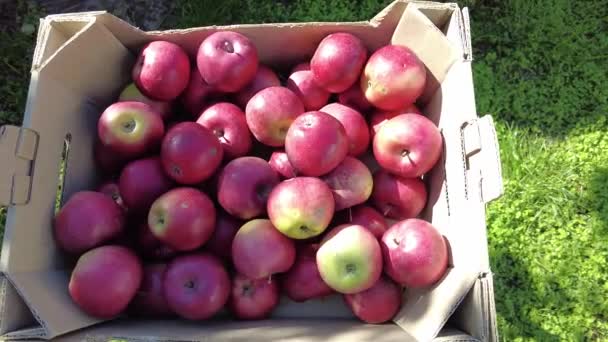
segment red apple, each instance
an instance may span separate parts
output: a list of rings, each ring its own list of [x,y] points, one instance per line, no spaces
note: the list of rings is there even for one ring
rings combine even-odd
[[[121,193],[125,204],[129,210],[139,213],[146,213],[154,201],[161,195],[171,189],[173,183],[169,177],[165,174],[159,157],[151,157],[149,158],[141,159],[130,162],[121,172],[119,183]]]
[[[286,86],[298,96],[302,102],[306,111],[318,110],[327,103],[331,94],[326,90],[315,83],[312,72],[309,70],[294,71],[289,77]]]
[[[376,238],[380,240],[385,232],[388,228],[388,225],[383,215],[373,208],[369,206],[363,205],[362,206],[358,206],[352,209],[350,216],[350,223],[360,225],[368,229]]]
[[[96,140],[94,148],[94,154],[95,162],[100,171],[107,175],[112,176],[116,175],[129,160],[127,157],[120,154],[105,145],[100,141]]]
[[[362,113],[366,112],[372,108],[372,105],[367,100],[361,90],[360,86],[357,82],[347,90],[343,92],[338,95],[338,102],[344,105],[352,108]]]
[[[385,277],[381,277],[372,287],[364,291],[357,293],[344,295],[344,300],[355,316],[366,323],[375,324],[383,323],[391,320],[400,309],[402,301],[402,290],[399,286],[389,279]]]
[[[298,64],[292,68],[291,73],[294,73],[300,71],[310,71],[310,63],[306,62],[304,62]]]
[[[170,309],[183,318],[191,320],[203,320],[211,317],[224,307],[229,298],[231,285],[229,276],[219,260],[215,257],[207,253],[196,253],[175,258],[167,267],[164,279],[164,294]]]
[[[335,202],[335,209],[336,211],[348,208],[364,202],[369,198],[372,192],[373,184],[372,174],[365,164],[359,160],[355,158],[347,156],[336,168],[329,173],[323,176],[322,180],[327,183],[333,194]]]
[[[172,106],[171,102],[165,101],[161,101],[150,98],[144,95],[137,87],[134,83],[131,83],[125,87],[119,96],[118,101],[133,101],[142,102],[149,105],[155,112],[159,113],[164,121],[167,121],[171,117],[172,113]]]
[[[155,112],[151,107],[146,104],[139,102],[130,101],[126,102],[118,102],[111,105],[103,112],[98,122],[98,135],[101,142],[111,150],[125,157],[134,158],[142,155],[156,148],[159,144],[164,134],[164,125],[159,113]]]
[[[292,300],[298,302],[302,302],[311,299],[324,297],[333,293],[333,291],[322,279],[319,273],[316,262],[316,255],[319,245],[315,244],[307,244],[298,249],[296,260],[293,266],[282,278],[282,288],[285,294]]]
[[[344,105],[337,103],[332,103],[323,107],[321,111],[330,115],[337,119],[342,124],[345,129],[349,144],[349,150],[348,154],[355,157],[364,153],[369,145],[370,142],[369,129],[364,117],[357,111]]]
[[[234,278],[232,288],[230,300],[230,305],[232,313],[239,319],[250,320],[254,320],[267,318],[275,307],[279,304],[279,290],[275,280],[271,279],[251,279],[238,273]]]
[[[231,252],[232,242],[238,230],[243,224],[243,222],[221,211],[217,216],[215,229],[211,237],[205,246],[208,251],[220,258],[227,261],[231,261]]]
[[[330,115],[322,112],[308,112],[298,117],[289,128],[285,140],[285,150],[291,163],[298,173],[307,176],[320,176],[329,172],[341,163],[347,155],[349,147],[348,138],[344,127],[339,121]]]
[[[191,117],[196,118],[199,116],[203,109],[207,104],[212,96],[217,94],[217,90],[205,82],[196,67],[192,67],[190,79],[188,85],[180,97],[180,101],[184,109],[189,113]]]
[[[80,254],[118,237],[122,234],[126,221],[124,212],[113,199],[106,195],[98,192],[88,191],[81,191],[72,195],[55,216],[54,221],[54,231],[56,240],[59,246],[65,251],[72,254]]]
[[[223,149],[217,137],[208,129],[196,123],[190,122],[184,122],[177,124],[168,131],[162,142],[161,149],[161,159],[165,172],[173,179],[182,184],[197,184],[209,178],[216,170],[219,167],[223,157]]]
[[[403,177],[419,177],[430,170],[437,162],[442,152],[442,137],[440,132],[433,122],[421,115],[415,114],[402,114],[391,119],[382,126],[374,138],[373,149],[374,156],[380,166],[390,172]]]
[[[448,249],[446,241],[436,228],[426,221],[418,219],[410,219],[395,223],[383,236],[381,243],[386,273],[396,282],[408,288],[421,288],[431,286],[443,277],[448,265]]]
[[[235,101],[241,108],[245,109],[247,104],[252,97],[257,93],[262,90],[269,87],[280,86],[281,82],[275,72],[270,68],[263,65],[259,65],[256,73],[252,81],[248,84],[235,95]]]
[[[68,287],[71,298],[85,313],[94,317],[104,319],[113,318],[125,310],[139,288],[142,280],[143,274],[141,263],[131,251],[123,247],[111,245],[92,249],[81,256],[72,272]]]
[[[396,110],[414,103],[422,93],[424,89],[426,81],[426,70],[425,66],[418,58],[413,51],[404,46],[396,45],[387,45],[374,52],[369,59],[361,76],[360,85],[363,92],[367,100],[376,107],[386,110]]]
[[[225,102],[221,102],[213,105],[204,110],[196,122],[212,131],[219,141],[224,151],[224,157],[228,159],[232,159],[246,155],[252,147],[252,141],[245,116],[240,108],[233,104]]]
[[[208,241],[212,234],[215,227],[216,219],[216,212],[212,201],[203,193],[193,188],[176,188],[162,195],[152,204],[148,217],[148,223],[152,232],[158,239],[174,249],[181,251],[188,251],[198,248]]]
[[[141,285],[130,305],[130,312],[138,316],[153,317],[162,317],[171,316],[173,313],[169,307],[164,294],[164,277],[167,265],[163,263],[153,264],[145,265],[143,269],[143,277]]]
[[[276,273],[280,273],[288,271],[294,263],[296,251],[293,241],[282,234],[273,226],[270,220],[262,219],[254,219],[244,224],[238,231],[233,240],[232,247],[232,259],[237,272],[242,274],[251,279],[259,279],[266,278]]]
[[[320,235],[326,229],[330,222],[334,213],[335,204],[333,195],[327,184],[317,178],[309,177],[297,177],[282,182],[273,189],[268,199],[267,211],[272,224],[283,234],[293,239],[305,239]]]
[[[310,65],[315,81],[318,85],[333,93],[339,93],[345,91],[353,85],[358,79],[367,57],[367,50],[362,41],[357,37],[348,33],[335,33],[329,35],[322,40],[316,50],[311,60]]]
[[[249,128],[257,140],[268,146],[283,146],[287,132],[290,126],[295,119],[304,112],[304,106],[298,97],[290,89],[283,87],[270,87],[262,90],[252,97],[246,107],[246,119]]]
[[[155,99],[166,101],[172,100],[179,96],[188,84],[190,77],[190,63],[189,58],[185,51],[178,45],[167,41],[154,41],[145,45],[140,52],[137,60],[132,72],[132,78],[139,89],[146,95]]]
[[[115,181],[107,181],[100,185],[97,189],[97,191],[106,195],[110,197],[124,210],[126,210],[126,207],[123,200],[121,195],[120,192],[118,183]]]
[[[171,259],[179,253],[177,251],[166,244],[160,241],[152,232],[148,224],[147,219],[137,225],[137,230],[135,238],[135,251],[145,259],[153,261],[163,261]]]
[[[375,173],[373,179],[374,184],[371,198],[374,205],[383,215],[394,219],[401,220],[418,216],[425,207],[427,199],[427,192],[424,183],[418,178],[405,178],[393,175],[385,171],[380,170]]]
[[[218,183],[218,201],[223,208],[230,214],[234,216],[245,220],[265,214],[268,197],[273,188],[279,183],[279,176],[270,166],[265,160],[257,157],[242,157],[233,160],[225,166],[220,175]]]
[[[413,104],[403,109],[391,111],[389,111],[378,109],[370,116],[370,135],[373,140],[375,134],[379,131],[381,126],[383,125],[391,119],[401,114],[405,114],[410,113],[416,114],[423,115],[421,111]]]
[[[296,177],[296,172],[295,170],[289,161],[287,154],[283,151],[276,151],[272,153],[269,161],[269,165],[281,176],[286,179],[288,179]]]
[[[197,64],[199,72],[205,81],[210,85],[224,92],[237,92],[253,80],[256,74],[258,66],[258,53],[254,44],[245,36],[239,33],[227,31],[220,31],[212,34],[203,41],[197,53]]]

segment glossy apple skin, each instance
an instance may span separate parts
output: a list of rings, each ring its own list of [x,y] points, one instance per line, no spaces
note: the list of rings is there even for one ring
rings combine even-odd
[[[370,136],[372,140],[377,132],[379,131],[381,126],[383,125],[391,119],[401,114],[406,114],[411,113],[416,114],[423,115],[416,105],[412,104],[403,109],[391,111],[377,109],[371,114],[370,119]]]
[[[373,175],[374,186],[371,197],[371,200],[374,205],[384,216],[398,220],[413,218],[419,215],[425,207],[428,195],[426,188],[421,179],[417,178],[405,178],[393,175],[383,170],[379,170]]]
[[[159,144],[163,137],[164,133],[164,125],[160,115],[156,112],[148,105],[140,102],[129,101],[127,102],[118,102],[111,105],[102,113],[97,125],[99,138],[102,143],[111,150],[127,158],[135,158],[155,149]]]
[[[143,277],[141,285],[131,303],[129,308],[130,313],[143,317],[167,317],[174,314],[168,305],[164,293],[164,278],[167,265],[163,263],[152,264],[144,265],[143,270]]]
[[[258,66],[258,53],[254,44],[245,36],[239,33],[228,31],[220,31],[212,34],[203,41],[197,53],[197,66],[200,73],[204,80],[210,85],[224,92],[236,92],[244,87],[254,79]]]
[[[123,90],[119,96],[118,101],[133,101],[142,102],[150,106],[153,110],[161,115],[162,119],[166,122],[172,115],[172,106],[171,102],[167,101],[161,101],[150,98],[143,94],[137,87],[135,83],[129,83]]]
[[[375,284],[381,275],[382,271],[382,256],[379,243],[372,233],[364,227],[357,225],[345,224],[333,228],[323,239],[316,256],[317,265],[321,276],[326,284],[339,293],[348,294],[356,293],[367,290]]]
[[[158,239],[172,248],[179,251],[188,251],[196,249],[200,247],[209,240],[215,227],[216,219],[216,211],[212,201],[205,194],[198,190],[193,188],[182,187],[173,189],[159,197],[152,205],[148,217],[148,224],[152,232]]]
[[[346,304],[350,308],[354,315],[364,322],[372,324],[380,324],[390,321],[400,309],[402,301],[402,288],[388,278],[383,276],[370,288],[361,292],[353,294],[348,294],[343,296]]]
[[[364,153],[367,149],[370,143],[369,128],[365,119],[361,113],[351,108],[339,103],[332,103],[323,107],[321,111],[330,115],[337,119],[342,124],[345,129],[349,145],[349,155],[356,157]]]
[[[106,195],[112,198],[123,210],[127,209],[121,196],[118,183],[110,180],[105,182],[98,187],[96,191]]]
[[[380,240],[388,228],[388,225],[384,216],[375,209],[369,206],[365,205],[361,205],[353,208],[350,217],[350,223],[359,225],[363,226],[369,230],[376,238]]]
[[[333,290],[324,282],[319,273],[316,262],[316,253],[319,247],[319,244],[308,244],[301,246],[298,250],[296,260],[292,267],[282,278],[282,291],[292,300],[298,302],[303,302],[307,300],[324,297],[333,293]]]
[[[223,308],[229,299],[231,286],[230,278],[219,259],[207,253],[201,252],[175,258],[167,267],[164,279],[164,295],[171,310],[177,313],[180,317],[191,320],[202,320],[210,318]]]
[[[330,115],[322,112],[308,112],[298,117],[289,128],[285,140],[285,150],[291,163],[298,173],[305,176],[320,176],[329,172],[339,165],[347,155],[349,147],[348,138],[344,127],[339,121]]]
[[[266,205],[271,191],[280,181],[278,175],[265,160],[257,157],[242,157],[233,160],[225,166],[220,175],[218,183],[218,201],[223,208],[230,214],[241,219],[247,220],[265,214],[266,210]]]
[[[246,107],[246,118],[249,129],[257,140],[266,145],[277,147],[284,145],[286,134],[290,126],[297,117],[304,113],[304,107],[300,99],[290,89],[283,87],[268,87],[255,94],[248,103]]]
[[[179,45],[165,41],[154,41],[145,45],[139,53],[138,58],[132,72],[132,78],[137,86],[145,95],[158,100],[165,101],[169,101],[178,97],[188,84],[190,77],[190,63],[188,55]]]
[[[360,112],[361,113],[365,113],[373,107],[365,97],[358,82],[356,82],[350,88],[343,92],[338,95],[338,101],[339,103],[352,108]]]
[[[137,230],[135,238],[135,251],[146,260],[155,261],[166,261],[171,259],[177,255],[178,251],[170,247],[158,239],[152,232],[147,222],[147,217],[144,223],[143,221],[137,225]]]
[[[369,102],[380,109],[389,110],[395,110],[402,108],[415,102],[424,90],[426,82],[426,70],[425,66],[415,54],[413,51],[406,47],[397,45],[387,45],[377,50],[372,54],[364,68],[360,83],[362,91]]]
[[[72,273],[68,286],[69,293],[72,299],[79,307],[83,311],[91,316],[102,319],[106,319],[115,317],[125,310],[139,288],[143,277],[142,265],[136,255],[126,248],[112,245],[92,249],[80,257]]]
[[[443,150],[441,133],[435,124],[424,116],[416,114],[402,114],[391,119],[382,126],[374,138],[373,147],[374,156],[381,167],[394,174],[404,177],[419,177],[432,169],[439,159]]]
[[[304,105],[306,111],[318,110],[327,103],[331,94],[328,91],[321,87],[314,81],[312,72],[309,70],[300,70],[292,73],[288,78],[286,86],[298,96]]]
[[[394,224],[383,236],[381,243],[383,254],[385,271],[394,281],[408,288],[422,288],[431,286],[443,277],[449,264],[448,247],[446,241],[436,228],[426,221],[418,219],[408,219]]]
[[[333,195],[326,183],[317,178],[311,177],[297,177],[282,182],[273,189],[268,199],[267,211],[271,222],[281,233],[293,239],[307,239],[321,234],[328,226],[333,216],[334,212],[335,204]]]
[[[293,241],[282,234],[273,226],[270,220],[262,219],[254,219],[244,224],[237,232],[233,240],[232,247],[232,259],[237,272],[242,274],[251,279],[258,279],[267,278],[273,274],[285,272],[289,270],[294,263],[296,253]]]
[[[358,204],[364,203],[371,195],[373,187],[373,181],[372,174],[365,164],[359,160],[355,158],[347,156],[336,168],[329,173],[323,176],[322,180],[327,183],[333,194],[335,202],[335,209],[336,211],[352,207]]]
[[[339,93],[345,91],[353,85],[358,79],[367,58],[367,50],[362,41],[352,34],[339,32],[327,36],[320,42],[310,62],[310,67],[314,77],[315,82],[320,86],[333,93]]]
[[[229,160],[246,155],[250,151],[252,144],[252,138],[247,125],[245,115],[240,108],[233,104],[225,102],[221,102],[213,105],[204,110],[196,122],[210,130],[218,139],[224,151],[224,158]]]
[[[230,304],[231,311],[236,318],[243,320],[257,320],[267,318],[279,303],[279,288],[275,279],[251,279],[241,274],[237,274],[233,280],[233,284],[231,293]]]
[[[113,199],[106,195],[99,192],[89,191],[81,191],[72,195],[55,216],[54,221],[54,228],[55,238],[57,243],[61,249],[71,254],[79,255],[95,247],[97,247],[120,236],[123,232],[126,220],[124,212]]]
[[[235,218],[224,212],[219,212],[217,216],[215,229],[211,237],[205,245],[205,248],[214,255],[225,261],[231,261],[232,259],[231,252],[232,242],[238,230],[244,223],[244,222]]]
[[[263,65],[259,65],[256,73],[252,81],[250,82],[242,89],[235,95],[235,103],[245,110],[247,104],[252,97],[257,93],[265,88],[277,86],[281,86],[281,83],[276,73],[272,69],[268,67]]]
[[[151,157],[133,161],[126,165],[121,173],[119,181],[120,192],[127,208],[132,211],[138,213],[146,213],[154,201],[161,195],[171,189],[173,182],[164,172],[161,161],[159,157]]]
[[[293,178],[297,176],[295,170],[289,161],[287,154],[282,150],[273,152],[269,160],[270,165],[279,175],[285,179],[289,179]]]
[[[190,80],[186,88],[179,98],[182,106],[192,118],[198,118],[204,108],[214,96],[218,95],[218,91],[208,84],[207,84],[198,71],[197,67],[192,67]]]
[[[179,183],[191,185],[199,183],[211,177],[220,165],[223,157],[223,149],[217,137],[208,129],[199,124],[192,122],[182,122],[172,127],[167,133],[162,142],[161,149],[161,159],[165,172],[173,179]]]

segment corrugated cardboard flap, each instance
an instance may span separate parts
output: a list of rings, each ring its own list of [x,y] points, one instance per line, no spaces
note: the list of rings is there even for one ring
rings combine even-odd
[[[36,132],[30,129],[22,128],[14,126],[2,126],[0,129],[0,159],[2,162],[2,167],[0,167],[0,204],[5,206],[25,204],[29,201],[31,182],[31,173],[32,163],[35,159],[38,141],[38,136]]]

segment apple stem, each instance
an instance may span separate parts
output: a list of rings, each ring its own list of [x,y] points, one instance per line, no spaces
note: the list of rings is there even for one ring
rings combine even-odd
[[[388,205],[383,213],[383,216],[387,216],[388,212],[389,213],[391,209],[390,205],[389,207]]]
[[[393,238],[393,242],[397,245],[401,244],[400,243],[399,239],[398,241],[397,238]]]

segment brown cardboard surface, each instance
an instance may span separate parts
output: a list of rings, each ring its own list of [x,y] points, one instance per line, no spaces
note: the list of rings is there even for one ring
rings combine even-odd
[[[21,295],[41,327],[20,331],[12,331],[5,335],[11,338],[37,336],[51,338],[98,323],[78,310],[67,295],[68,272],[61,255],[54,246],[51,228],[63,142],[68,135],[71,140],[67,163],[64,191],[66,197],[76,191],[92,187],[98,179],[92,159],[92,147],[97,117],[128,81],[134,52],[145,42],[154,39],[174,40],[193,54],[207,35],[222,28],[246,33],[258,47],[262,62],[288,66],[310,57],[317,43],[328,33],[346,31],[358,35],[371,50],[391,42],[408,45],[420,55],[435,83],[426,93],[422,103],[428,116],[440,127],[446,144],[441,162],[425,179],[430,195],[430,202],[423,215],[442,231],[451,244],[450,271],[439,284],[424,291],[406,291],[404,298],[406,304],[395,319],[396,324],[376,326],[363,325],[354,320],[339,296],[297,305],[284,299],[274,314],[275,320],[258,322],[238,322],[216,321],[206,323],[118,321],[82,330],[71,336],[102,338],[123,336],[136,339],[201,340],[250,339],[256,333],[270,334],[269,340],[391,341],[428,340],[433,338],[462,300],[460,312],[467,312],[454,321],[454,326],[468,333],[444,331],[442,340],[485,338],[493,333],[491,319],[493,312],[493,295],[477,276],[489,271],[485,230],[484,200],[469,194],[480,193],[485,199],[501,193],[491,184],[499,184],[500,172],[496,172],[495,142],[491,121],[477,121],[470,64],[463,52],[469,42],[460,12],[456,5],[448,4],[396,1],[368,22],[241,25],[145,33],[108,14],[98,12],[50,16],[43,20],[39,33],[25,118],[23,125],[37,133],[40,140],[31,174],[31,191],[36,194],[26,204],[10,207],[2,254],[1,265],[17,291],[6,291],[7,296]],[[490,187],[481,188],[466,174],[470,169],[479,171]],[[14,306],[19,313],[28,313],[23,301],[8,298],[4,302]],[[11,321],[11,326],[26,326],[32,316]],[[482,295],[465,295],[474,284],[482,287]],[[0,322],[11,308],[5,305]],[[291,47],[288,51],[276,48],[287,44]],[[477,130],[463,130],[467,123]]]

